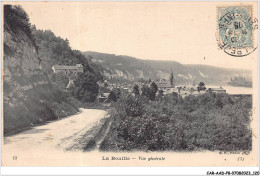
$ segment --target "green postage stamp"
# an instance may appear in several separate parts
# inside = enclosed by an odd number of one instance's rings
[[[253,52],[257,47],[254,43],[254,32],[258,30],[257,18],[253,19],[252,12],[253,11],[252,6],[246,5],[248,6],[233,6],[219,7],[217,8],[218,12],[218,35],[219,47],[224,50],[227,54],[238,57],[246,56]]]

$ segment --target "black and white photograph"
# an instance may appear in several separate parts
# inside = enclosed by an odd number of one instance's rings
[[[198,2],[43,2],[7,2],[2,2],[2,139],[2,166],[256,166],[258,162],[258,40],[258,11],[257,2]]]

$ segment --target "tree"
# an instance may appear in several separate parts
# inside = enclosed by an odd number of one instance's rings
[[[206,90],[205,83],[204,82],[200,82],[197,88],[198,90],[199,93],[201,90]]]
[[[163,94],[164,91],[162,90],[160,90],[158,91],[157,100],[162,100]]]
[[[190,89],[191,94],[192,93],[196,90],[192,87],[191,89]]]
[[[228,103],[232,105],[234,104],[234,102],[229,95],[228,98],[227,103]]]
[[[141,89],[141,95],[147,97],[149,99],[150,99],[151,91],[151,90],[147,85],[143,85]]]
[[[172,69],[171,68],[171,73],[169,78],[171,86],[174,87],[174,78]]]
[[[136,98],[130,95],[127,95],[127,96],[120,98],[118,103],[119,105],[119,107],[118,108],[122,110],[120,111],[125,111],[127,116],[135,117],[142,116],[143,112],[144,114],[144,109],[142,101],[140,98]],[[123,116],[119,117],[122,118],[122,117]],[[126,124],[125,122],[124,124]]]
[[[106,88],[108,87],[108,83],[106,81],[104,84],[105,89]]]
[[[82,64],[84,73],[88,73],[95,74],[95,78],[96,76],[102,83],[103,81],[103,77],[101,74],[102,70],[98,65],[93,63],[80,52],[81,51],[71,49],[70,45],[68,40],[60,38],[61,37],[56,37],[52,31],[48,30],[37,30],[34,28],[32,32],[32,33],[36,40],[36,45],[39,47],[38,52],[39,58],[41,59],[42,71],[48,74],[49,76],[54,71],[51,69],[53,65],[65,65],[72,66],[78,64]]]
[[[150,100],[154,101],[156,96],[156,94],[158,90],[158,88],[156,84],[154,83],[156,82],[152,82],[150,85],[151,92],[150,96]]]
[[[65,90],[66,86],[67,87],[69,83],[69,77],[65,74],[61,72],[57,73],[55,73],[51,75],[51,80],[54,86],[61,90]]]
[[[135,95],[136,96],[140,95],[139,89],[138,85],[134,85],[133,90],[133,92]]]
[[[99,85],[97,83],[97,79],[94,74],[88,73],[82,73],[80,74],[79,74],[77,79],[75,79],[74,84],[74,88],[72,94],[78,99],[83,102],[94,102],[98,94],[99,89]]]
[[[116,102],[117,100],[116,93],[115,95],[114,91],[111,91],[108,97],[109,102],[113,101]]]
[[[19,29],[22,30],[24,32],[32,39],[31,30],[31,25],[29,22],[29,18],[27,14],[20,5],[4,5],[4,24],[8,25],[3,27],[5,27],[5,30],[12,30],[16,32],[20,32],[18,31]]]
[[[114,94],[115,92],[116,98],[116,99],[120,98],[121,92],[122,91],[118,88],[114,88],[116,89],[113,89]]]
[[[215,100],[215,104],[218,109],[222,109],[223,108],[223,104],[221,100],[221,96],[218,95]]]
[[[182,97],[180,95],[180,98],[179,98],[179,96],[177,92],[172,92],[171,96],[173,101],[173,105],[177,105],[179,101],[179,99]]]
[[[69,45],[69,41],[66,37],[65,42],[68,46]]]
[[[212,88],[209,88],[207,92],[209,93],[213,93]]]

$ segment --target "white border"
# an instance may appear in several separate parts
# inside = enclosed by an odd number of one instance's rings
[[[251,171],[251,172],[260,170],[259,165],[256,167],[0,167],[0,175],[207,175],[207,171],[212,171],[217,172],[221,171],[225,172],[228,171],[232,172],[233,171]],[[260,69],[260,64],[259,60],[260,52],[258,49],[258,70]],[[44,1],[42,0],[15,0],[18,1]],[[260,19],[259,11],[260,7],[260,3],[258,3],[258,19]],[[210,1],[208,0],[182,0],[185,1]],[[259,93],[259,78],[260,74],[258,71],[258,91]],[[98,0],[101,1],[123,1],[121,0]],[[141,0],[144,1],[159,1],[157,0]],[[8,2],[8,0],[1,0],[1,2]],[[260,41],[260,35],[258,35],[258,41]],[[242,0],[245,1],[254,1],[256,0]],[[260,104],[258,104],[258,113],[259,111]],[[259,140],[258,142],[258,152],[259,150]],[[260,98],[258,93],[258,102]],[[258,162],[259,160],[259,151],[258,153]],[[47,0],[50,1],[58,1],[56,0]],[[1,15],[1,9],[0,7],[0,17]],[[70,0],[62,0],[65,1],[72,1]],[[238,1],[236,0],[228,0],[231,1]],[[260,134],[258,129],[258,136]],[[0,87],[0,93],[1,91],[1,85]],[[0,115],[1,113],[1,107],[0,109]],[[80,1],[85,1],[83,0],[77,0]],[[223,2],[220,0],[215,0],[219,1]],[[2,27],[0,24],[0,29]],[[170,0],[175,1],[177,0]],[[1,166],[1,159],[0,164]],[[0,45],[1,48],[1,42]],[[0,64],[1,67],[1,61]],[[1,71],[0,74],[1,77]],[[0,147],[1,150],[1,144]]]
[[[223,171],[223,172],[230,171],[230,172],[235,171],[258,171],[259,167],[2,167],[2,175],[206,175],[208,171],[212,171],[216,172]]]

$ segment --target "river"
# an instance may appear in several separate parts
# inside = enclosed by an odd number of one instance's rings
[[[226,90],[226,93],[231,94],[252,94],[253,92],[253,88],[243,87],[237,87],[226,85],[227,86],[222,86],[222,88]],[[206,85],[207,88],[218,88],[221,86],[211,85]]]

